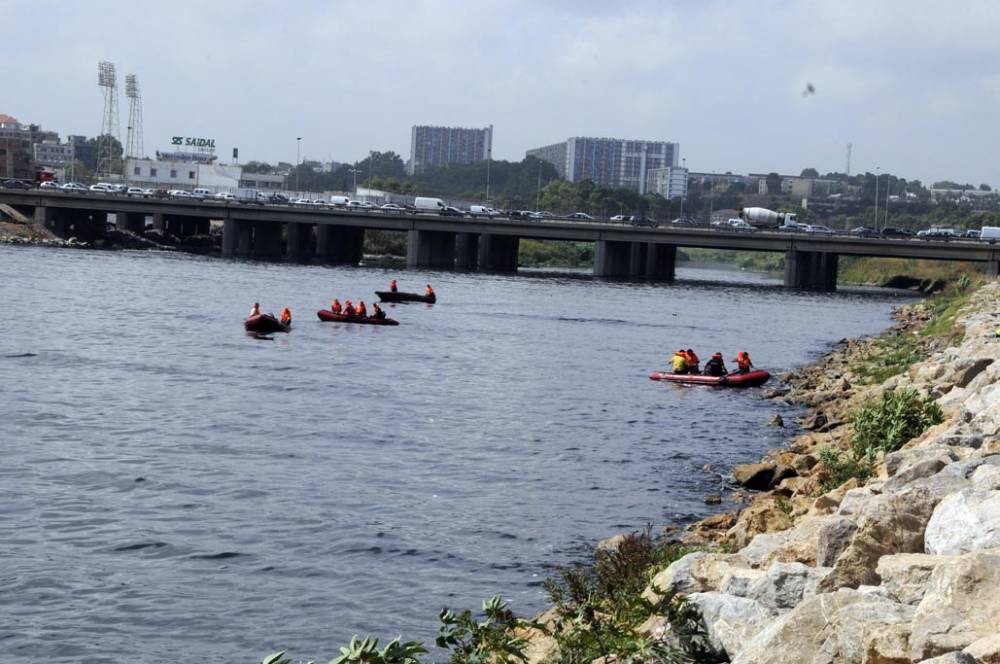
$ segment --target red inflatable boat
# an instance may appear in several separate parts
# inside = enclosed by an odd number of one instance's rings
[[[269,314],[263,314],[248,317],[244,323],[246,331],[264,334],[276,332],[288,332],[290,329],[290,325],[284,325],[273,316]]]
[[[349,316],[344,314],[338,314],[326,309],[317,310],[317,316],[321,321],[332,322],[340,322],[375,325],[387,325],[394,326],[399,324],[398,321],[388,318],[382,318],[382,319],[371,317]]]
[[[667,381],[691,385],[706,385],[722,387],[753,387],[762,385],[770,379],[770,374],[763,370],[756,370],[746,373],[731,373],[725,376],[712,376],[701,374],[676,374],[671,372],[659,371],[650,374],[650,379],[660,381]]]

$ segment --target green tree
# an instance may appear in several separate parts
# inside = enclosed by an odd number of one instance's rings
[[[769,195],[776,196],[781,195],[781,178],[779,174],[775,172],[767,173],[766,180],[767,191]]]
[[[992,189],[990,185],[984,183],[979,185],[979,190],[981,191],[988,192],[992,191]]]
[[[813,168],[806,168],[801,171],[801,177],[812,178],[818,178],[819,176],[817,169]]]

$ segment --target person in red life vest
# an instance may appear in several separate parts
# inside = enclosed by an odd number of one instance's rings
[[[331,311],[336,314],[341,314],[343,309],[339,299],[334,299],[331,303]]]
[[[725,376],[728,372],[725,366],[722,354],[718,352],[713,354],[709,361],[706,364],[704,372],[706,375],[713,376]]]
[[[375,319],[381,320],[386,318],[386,314],[380,307],[378,303],[373,303],[373,313],[371,317]]]
[[[355,316],[356,314],[355,308],[351,300],[347,300],[343,312],[344,315],[349,316]]]
[[[280,322],[284,325],[290,325],[292,321],[292,317],[290,309],[288,307],[284,307],[281,312],[280,318]]]
[[[398,291],[397,285],[397,281],[393,278],[390,283],[390,292],[395,293]]]
[[[738,366],[738,373],[743,374],[749,373],[754,368],[749,354],[745,351],[740,351],[735,358]]]
[[[359,300],[356,310],[356,315],[360,317],[367,317],[367,310],[364,302]]]
[[[687,365],[687,372],[691,374],[700,374],[701,372],[699,366],[700,360],[696,353],[691,348],[687,348],[684,352]]]
[[[429,297],[433,297],[434,296],[434,292],[432,286],[429,284],[427,284],[425,292],[425,296]]]

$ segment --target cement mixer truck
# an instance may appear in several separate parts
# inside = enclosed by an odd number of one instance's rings
[[[753,226],[760,228],[775,228],[780,226],[793,227],[798,226],[797,217],[795,213],[776,212],[765,208],[754,207],[740,209],[739,217]]]

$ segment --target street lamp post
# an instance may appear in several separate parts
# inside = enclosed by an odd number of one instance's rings
[[[300,149],[301,137],[297,137],[296,140],[297,144],[296,173],[296,193],[299,194],[299,179],[300,153]]]
[[[487,148],[487,157],[486,180],[486,201],[487,207],[490,203],[490,176],[491,154],[491,148]]]
[[[536,196],[536,203],[535,210],[538,211],[540,210],[540,195],[542,172],[542,163],[539,159],[539,165],[537,185]]]
[[[361,172],[360,169],[354,168],[348,170],[353,174],[354,184],[354,194],[357,198],[357,173]]]
[[[879,231],[878,218],[878,197],[879,173],[880,167],[876,166],[875,190],[874,201],[874,221],[875,231],[878,232]]]

